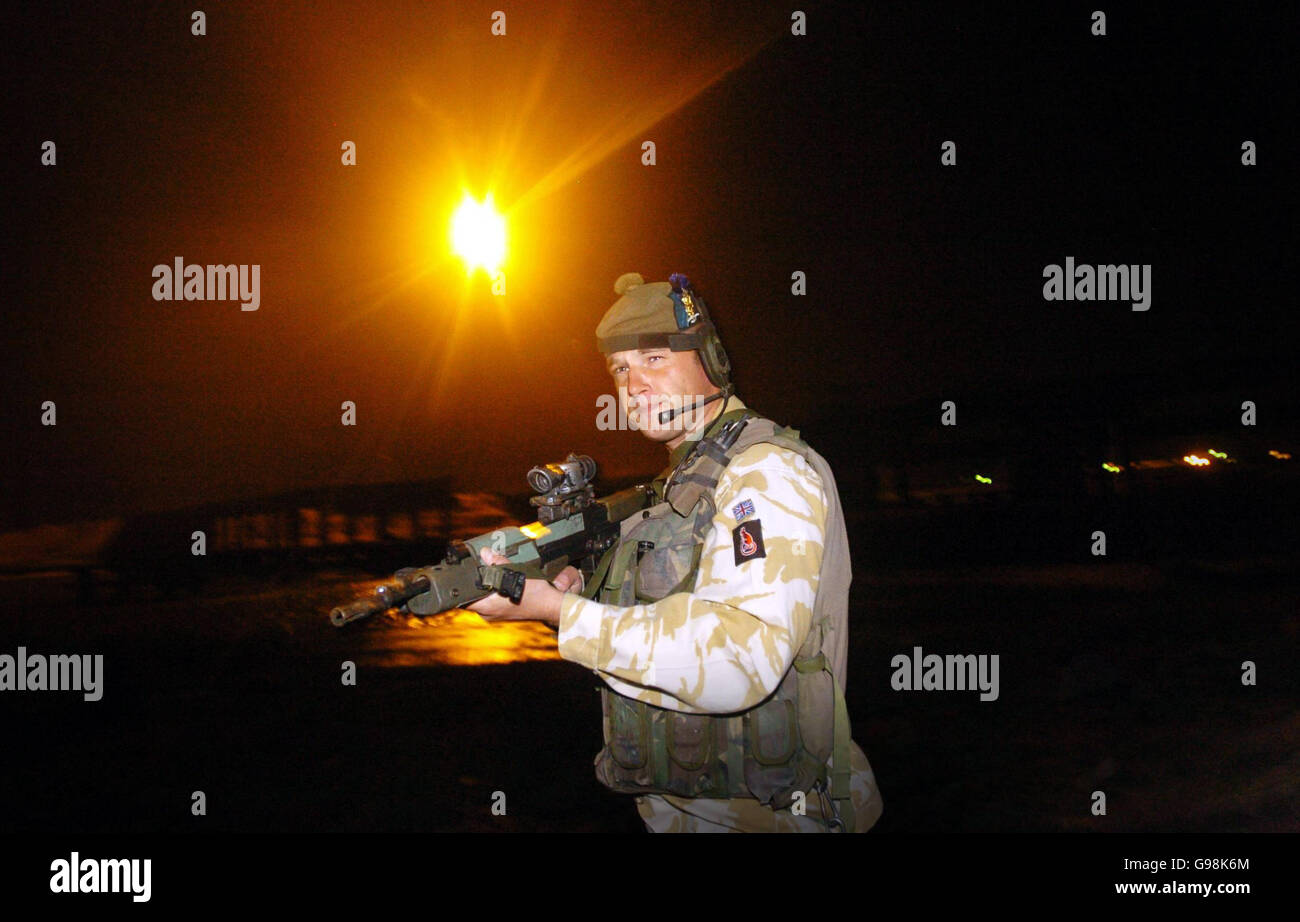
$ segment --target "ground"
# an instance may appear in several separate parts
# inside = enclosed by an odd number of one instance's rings
[[[75,608],[55,583],[9,582],[4,587],[5,652],[103,653],[104,700],[91,703],[72,693],[9,692],[0,697],[8,750],[1,807],[10,831],[640,831],[633,804],[596,783],[590,763],[599,746],[599,704],[592,673],[555,659],[543,627],[505,634],[464,614],[418,625],[394,616],[356,630],[332,628],[327,610],[364,584],[328,574],[285,586],[223,585],[202,597]],[[1052,831],[1251,832],[1300,830],[1300,737],[1295,660],[1299,615],[1296,561],[1257,557],[1235,561],[874,570],[863,559],[856,575],[848,697],[856,738],[873,763],[886,805],[878,831]],[[977,692],[892,691],[890,659],[917,646],[936,653],[997,653],[1001,659],[999,700],[981,703]],[[340,682],[343,660],[359,665],[355,687]],[[1256,663],[1258,685],[1241,684],[1244,660]],[[206,817],[190,812],[195,790],[206,794]],[[1091,813],[1094,790],[1106,794],[1106,816]],[[505,815],[492,813],[495,791],[505,794]]]

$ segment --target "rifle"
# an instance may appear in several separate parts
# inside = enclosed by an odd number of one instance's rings
[[[337,627],[401,606],[415,614],[428,616],[469,604],[495,591],[518,603],[527,578],[554,579],[567,565],[578,564],[588,579],[601,556],[619,539],[622,521],[647,507],[650,495],[647,485],[638,485],[597,500],[592,483],[598,467],[589,456],[570,454],[565,462],[534,467],[526,478],[535,494],[529,503],[538,509],[538,520],[530,525],[505,527],[468,540],[452,540],[441,563],[418,568],[404,568],[378,586],[371,594],[331,610],[330,621]],[[485,547],[509,558],[509,565],[483,565],[479,553]]]

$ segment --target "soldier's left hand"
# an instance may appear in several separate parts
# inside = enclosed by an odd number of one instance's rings
[[[537,620],[559,626],[560,604],[564,593],[546,580],[540,579],[527,579],[519,604],[513,603],[506,597],[495,592],[473,603],[463,607],[478,614],[487,621],[510,620]],[[484,564],[510,564],[509,558],[484,547],[479,555]]]

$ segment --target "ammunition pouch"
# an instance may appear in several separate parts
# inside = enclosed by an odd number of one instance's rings
[[[791,806],[796,792],[811,793],[819,782],[825,787],[828,780],[826,763],[831,754],[833,699],[820,691],[831,692],[832,677],[826,670],[804,673],[795,668],[789,671],[776,691],[758,706],[734,715],[693,714],[659,708],[602,688],[602,704],[606,745],[596,759],[596,776],[607,788],[624,793],[667,793],[687,797],[719,798],[752,797],[779,810]],[[820,713],[814,701],[825,698]]]

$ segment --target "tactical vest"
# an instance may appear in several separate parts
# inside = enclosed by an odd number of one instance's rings
[[[815,791],[830,792],[842,824],[851,828],[853,813],[849,797],[849,723],[843,696],[823,649],[830,614],[824,602],[838,590],[847,598],[847,544],[833,478],[824,460],[799,439],[799,433],[742,409],[719,417],[695,450],[653,483],[654,505],[623,523],[620,542],[605,555],[584,594],[604,603],[621,606],[652,603],[672,594],[694,590],[704,543],[715,514],[714,491],[730,459],[755,443],[768,442],[798,453],[818,470],[829,495],[827,545],[838,539],[843,554],[824,554],[810,632],[777,689],[765,700],[747,711],[723,715],[687,713],[657,707],[620,694],[606,685],[601,688],[605,746],[596,758],[596,777],[611,790],[628,793],[664,793],[701,798],[751,797],[778,810],[791,806],[798,791],[810,799]],[[828,562],[846,572],[842,578],[828,572]],[[839,524],[839,535],[831,534],[831,515]],[[828,773],[827,762],[834,755],[834,769]]]

